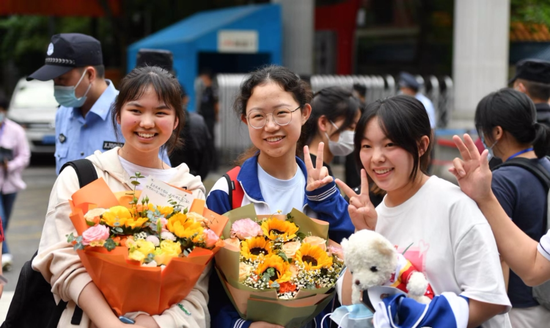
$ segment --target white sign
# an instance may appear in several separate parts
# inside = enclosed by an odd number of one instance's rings
[[[255,30],[219,30],[218,33],[218,51],[222,53],[258,53],[258,32]]]
[[[172,206],[168,201],[175,201],[180,205],[182,209],[189,208],[194,198],[192,193],[181,190],[153,177],[149,176],[148,177],[143,185],[143,188],[137,204],[141,204],[141,200],[148,196],[150,202],[148,203],[159,206]]]

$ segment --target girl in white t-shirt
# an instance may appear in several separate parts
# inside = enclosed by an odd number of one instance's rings
[[[428,176],[426,172],[432,143],[432,136],[429,118],[421,103],[413,97],[403,95],[377,101],[368,105],[356,128],[355,145],[356,160],[362,165],[362,192],[357,194],[340,180],[336,181],[350,198],[349,212],[356,229],[370,229],[379,232],[400,249],[408,248],[405,255],[419,270],[424,272],[432,286],[436,295],[446,292],[452,292],[466,299],[468,311],[456,314],[460,318],[468,318],[467,327],[510,327],[507,315],[496,315],[507,311],[510,305],[505,288],[496,245],[489,226],[475,203],[454,185],[435,176]],[[375,209],[369,199],[367,174],[373,182],[387,193],[382,203]],[[351,275],[346,272],[341,293],[344,304],[350,303]]]
[[[492,174],[488,164],[488,151],[486,150],[480,155],[470,136],[465,133],[463,142],[457,135],[452,138],[460,151],[462,159],[456,158],[450,171],[455,175],[462,191],[476,201],[492,228],[501,256],[515,273],[529,286],[537,286],[550,279],[550,231],[543,236],[538,244],[521,230],[509,218],[493,193],[491,187]]]

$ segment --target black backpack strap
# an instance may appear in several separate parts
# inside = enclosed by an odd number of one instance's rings
[[[61,167],[60,173],[65,167],[70,166],[74,169],[77,175],[79,182],[81,188],[94,181],[98,178],[97,172],[94,165],[90,160],[86,159],[79,159],[67,162]],[[71,321],[71,325],[79,325],[82,319],[83,313],[82,309],[76,305]],[[59,319],[67,304],[65,301],[61,301],[56,308],[52,319],[57,317],[54,328],[59,320]]]
[[[528,171],[537,177],[537,178],[542,184],[547,195],[550,190],[550,172],[547,171],[545,167],[541,165],[538,161],[533,161],[529,159],[525,158],[519,158],[517,157],[504,162],[493,169],[495,170],[501,167],[508,166],[513,166],[520,167]],[[545,219],[543,227],[543,235],[548,229],[548,217],[549,213],[546,213]]]
[[[65,167],[70,166],[74,169],[78,177],[80,186],[81,188],[94,181],[98,178],[97,173],[95,167],[91,161],[87,159],[79,159],[67,162],[61,167],[60,173]]]
[[[550,174],[538,161],[536,162],[529,159],[525,158],[516,157],[516,158],[511,159],[496,167],[493,169],[495,170],[501,167],[510,166],[515,166],[523,168],[527,170],[537,177],[544,187],[547,193],[550,189]]]

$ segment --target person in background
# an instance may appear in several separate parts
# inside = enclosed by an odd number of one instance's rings
[[[345,177],[344,181],[349,185],[358,185],[360,180],[360,172],[353,154],[353,152],[345,157]],[[362,114],[366,105],[367,88],[364,84],[356,83],[353,86],[352,94],[359,102],[360,110]]]
[[[335,156],[347,156],[353,153],[354,147],[353,141],[355,126],[361,114],[359,102],[353,97],[351,92],[341,87],[328,87],[317,92],[313,97],[311,104],[312,109],[310,117],[303,128],[307,131],[308,139],[305,143],[309,146],[312,162],[315,163],[317,158],[317,150],[320,143],[328,144],[328,147],[324,147],[323,164],[328,170],[329,175],[333,176],[330,164]]]
[[[550,144],[550,129],[543,124],[537,123],[535,106],[528,96],[514,89],[505,88],[485,96],[478,104],[475,115],[475,125],[482,140],[489,153],[505,162],[517,158],[529,159],[534,165],[540,164],[544,170],[550,173],[550,162],[546,157],[547,149]],[[524,168],[515,166],[501,166],[494,169],[491,187],[495,196],[510,218],[520,229],[534,240],[539,240],[549,230],[546,226],[547,216],[547,194],[543,185],[537,177]],[[513,327],[541,327],[550,321],[550,311],[539,304],[533,296],[532,288],[526,285],[514,271],[509,271],[506,266],[505,277],[509,274],[508,293],[512,306],[510,317]]]
[[[198,112],[204,119],[211,137],[211,142],[209,146],[212,156],[212,163],[211,168],[216,170],[218,163],[215,147],[215,138],[214,129],[215,123],[219,121],[218,89],[213,80],[214,76],[210,69],[202,69],[199,75],[199,78],[203,86],[202,93],[198,102]]]
[[[180,148],[174,150],[169,156],[172,165],[177,166],[184,162],[189,167],[190,173],[196,176],[199,175],[204,182],[210,169],[212,156],[210,147],[212,138],[202,116],[194,112],[188,112],[187,107],[189,99],[187,92],[180,82],[180,87],[185,119],[185,123],[180,136],[181,140],[185,140]],[[141,49],[138,51],[136,67],[151,66],[158,66],[170,72],[175,75],[173,67],[173,53],[167,50],[151,49]]]
[[[419,91],[421,86],[413,75],[409,73],[405,72],[401,72],[399,76],[399,85],[401,93],[410,96],[414,97],[422,103],[428,115],[430,122],[431,129],[434,130],[437,124],[434,106],[430,99],[429,99]]]
[[[60,106],[56,113],[55,123],[56,143],[55,147],[56,171],[59,174],[61,168],[66,162],[77,159],[81,159],[93,154],[95,150],[105,151],[124,144],[124,140],[117,139],[117,135],[109,119],[111,115],[111,106],[117,96],[118,92],[111,81],[105,78],[105,71],[100,41],[90,36],[77,33],[64,33],[53,35],[46,53],[45,64],[26,79],[30,80],[35,79],[42,81],[54,80],[54,95]],[[160,157],[169,163],[166,151],[162,151]]]
[[[549,103],[550,97],[550,62],[548,61],[533,59],[526,59],[516,63],[516,75],[509,81],[513,86],[513,88],[527,95],[532,100],[535,105],[537,117],[536,118],[538,122],[550,127],[550,107]]]
[[[18,192],[26,188],[26,185],[21,176],[23,171],[29,164],[31,156],[27,139],[24,130],[21,126],[7,118],[8,102],[6,98],[0,96],[0,162],[1,166],[0,173],[0,215],[4,232],[7,232],[8,227],[13,207]],[[7,241],[3,232],[2,235],[4,241],[2,244],[2,266],[5,271],[10,271],[13,263],[13,257],[9,249]]]

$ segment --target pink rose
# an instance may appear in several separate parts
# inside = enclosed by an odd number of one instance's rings
[[[313,246],[317,246],[326,251],[326,240],[320,237],[316,236],[309,236],[305,238],[304,237],[303,243],[307,243]]]
[[[206,238],[206,239],[205,243],[207,248],[213,248],[218,240],[219,240],[219,236],[213,231],[209,229],[205,229],[204,231]]]
[[[231,237],[236,237],[242,240],[248,238],[259,236],[263,235],[263,232],[259,224],[248,218],[238,220],[233,223],[231,229]]]
[[[92,227],[91,227],[84,231],[82,235],[82,244],[84,245],[88,245],[93,242],[103,242],[107,239],[109,238],[109,229],[107,226],[103,225],[96,225]]]

